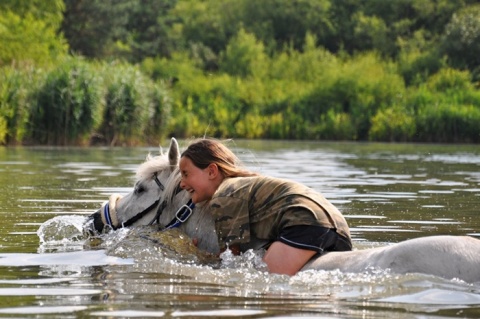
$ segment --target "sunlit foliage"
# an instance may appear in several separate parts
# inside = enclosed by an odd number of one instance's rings
[[[78,1],[4,0],[0,5],[0,144],[38,143],[43,144],[94,144],[123,145],[151,144],[168,135],[179,137],[204,136],[254,138],[454,142],[478,142],[480,138],[480,98],[479,94],[480,66],[480,8],[475,0],[218,0],[106,0]]]

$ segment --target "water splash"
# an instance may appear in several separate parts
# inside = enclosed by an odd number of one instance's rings
[[[265,250],[257,250],[255,251],[251,249],[238,256],[233,254],[231,250],[227,248],[220,256],[221,261],[220,268],[232,269],[230,268],[254,269],[260,271],[268,271],[267,266],[263,260]]]
[[[214,264],[218,262],[218,257],[200,250],[195,246],[190,238],[180,229],[174,229],[163,231],[159,231],[156,225],[150,226],[139,226],[120,229],[101,236],[101,242],[98,247],[107,249],[108,254],[120,257],[132,257],[143,262],[148,261],[160,261],[166,258],[174,260],[180,263],[191,264],[197,263],[201,265],[206,264]]]
[[[40,245],[37,252],[41,253],[57,251],[61,252],[77,250],[82,248],[85,241],[85,238],[83,234],[83,225],[86,221],[86,217],[73,215],[65,216],[57,216],[44,222],[37,231],[37,235],[40,241]]]

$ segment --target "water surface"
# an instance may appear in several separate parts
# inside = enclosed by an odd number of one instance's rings
[[[330,318],[440,318],[457,317],[476,318],[480,316],[480,285],[416,274],[395,275],[383,270],[359,274],[348,274],[337,272],[305,272],[292,277],[267,274],[259,268],[260,260],[253,254],[224,260],[220,266],[201,265],[190,255],[177,256],[166,248],[128,240],[128,231],[120,230],[106,238],[104,246],[94,249],[80,233],[82,221],[113,193],[126,193],[131,189],[135,169],[145,159],[147,152],[158,153],[158,148],[36,148],[0,148],[0,215],[2,219],[0,235],[0,317],[62,318],[93,317],[121,318],[126,317],[161,317],[276,318],[298,316]],[[415,237],[444,234],[479,236],[480,220],[478,205],[480,201],[480,151],[476,145],[452,145],[254,141],[239,140],[230,144],[250,168],[265,174],[297,180],[318,190],[340,208],[350,225],[355,248],[375,247]]]

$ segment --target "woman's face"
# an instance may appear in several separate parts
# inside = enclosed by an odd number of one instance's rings
[[[201,169],[194,165],[190,158],[186,157],[182,157],[180,160],[179,166],[182,178],[180,184],[181,188],[189,192],[194,203],[199,203],[211,199],[219,184],[216,177],[218,174],[215,174],[215,164],[210,164],[206,169]],[[218,167],[216,172],[218,173]]]

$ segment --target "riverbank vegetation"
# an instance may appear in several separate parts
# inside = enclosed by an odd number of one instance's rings
[[[80,2],[72,0],[30,1],[5,0],[0,6],[0,144],[91,145],[124,145],[157,144],[160,138],[172,135],[180,138],[206,135],[218,137],[248,138],[423,142],[453,142],[476,143],[480,140],[480,6],[474,0],[393,0],[343,1],[321,0],[191,0],[141,1],[129,0],[107,1],[96,0]]]

